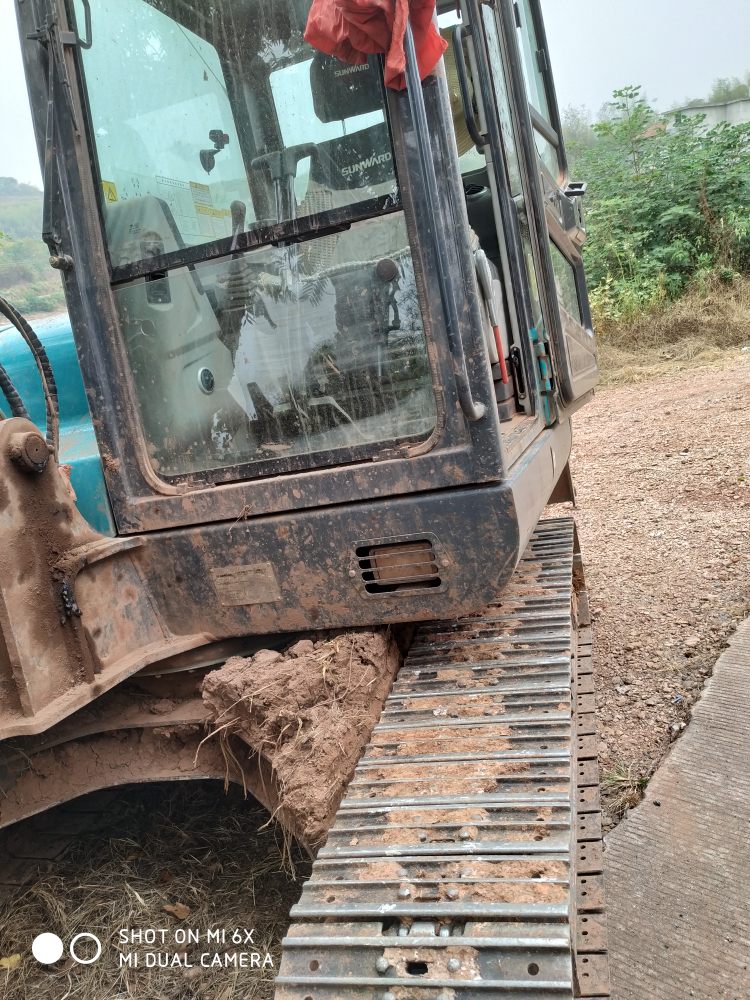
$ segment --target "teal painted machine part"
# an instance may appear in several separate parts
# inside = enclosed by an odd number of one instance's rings
[[[100,533],[112,536],[116,534],[114,522],[103,475],[100,456],[91,420],[68,315],[60,314],[32,324],[47,352],[56,382],[60,409],[60,463],[72,466],[71,481],[77,497],[76,504],[83,517]],[[30,418],[42,431],[46,432],[46,416],[44,398],[38,371],[30,351],[19,333],[11,326],[0,327],[0,359],[25,404]],[[0,409],[7,417],[9,410],[0,393]]]

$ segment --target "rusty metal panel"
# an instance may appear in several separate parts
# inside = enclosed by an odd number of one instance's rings
[[[593,875],[582,875],[577,878],[576,893],[577,907],[580,912],[604,909],[604,875]]]
[[[601,840],[602,835],[601,816],[599,812],[587,814],[577,814],[577,841]]]
[[[608,943],[606,913],[587,913],[579,916],[577,929],[576,950],[579,954],[588,952],[601,953],[606,951]]]
[[[576,964],[576,974],[579,996],[587,998],[605,997],[610,995],[610,982],[608,956],[596,954],[577,955]]]

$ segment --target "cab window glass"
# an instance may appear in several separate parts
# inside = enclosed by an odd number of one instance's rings
[[[538,47],[530,8],[529,0],[517,0],[515,5],[521,24],[517,29],[517,35],[528,100],[539,114],[549,122],[550,118],[544,82],[537,60]]]
[[[168,477],[209,474],[214,483],[242,475],[262,475],[362,459],[388,445],[406,445],[428,438],[436,423],[436,406],[404,216],[397,212],[353,224],[347,231],[287,246],[270,246],[173,270],[155,280],[139,279],[116,286],[114,292],[151,466],[158,475]]]
[[[573,266],[557,247],[555,243],[550,240],[550,249],[554,274],[557,297],[560,307],[579,324],[582,325],[582,318],[575,278],[575,274]]]
[[[518,0],[516,6],[522,26],[517,29],[518,42],[528,101],[539,115],[549,123],[550,119],[549,109],[543,77],[538,64],[538,46],[534,29],[529,0]],[[534,128],[534,139],[540,159],[553,178],[557,179],[559,171],[559,162],[557,149]]]
[[[490,67],[495,94],[497,113],[504,147],[510,193],[514,198],[522,193],[522,187],[520,170],[504,68],[497,25],[494,12],[489,6],[482,4],[480,8],[484,24],[488,50]]]
[[[91,0],[92,46],[81,53],[101,182],[108,242],[114,267],[231,236],[237,232],[337,210],[353,217],[399,202],[379,64],[375,56],[364,66],[352,67],[312,49],[301,39],[309,3],[282,4],[269,0],[216,4],[202,0]],[[76,17],[83,24],[83,6],[75,0]]]

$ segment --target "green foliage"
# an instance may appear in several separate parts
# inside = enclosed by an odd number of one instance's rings
[[[583,105],[578,107],[570,105],[561,112],[562,128],[570,175],[574,179],[578,179],[580,175],[579,166],[582,152],[596,145],[598,138],[593,126],[593,115],[590,109]]]
[[[687,107],[698,107],[710,104],[721,104],[736,100],[750,97],[750,72],[747,72],[742,80],[736,77],[716,79],[713,84],[711,90],[705,99],[698,99],[687,102]]]
[[[0,177],[0,281],[0,293],[25,315],[61,310],[66,306],[59,273],[49,267],[49,251],[41,239],[43,193],[33,186],[17,182],[14,178]]]
[[[43,194],[41,190],[30,185],[19,183],[14,178],[0,177],[0,230],[6,236],[14,239],[33,238],[39,239],[41,233]]]
[[[636,86],[615,91],[610,116],[591,127],[599,141],[579,152],[577,176],[589,182],[587,202],[587,242],[583,250],[596,319],[628,319],[667,300],[679,297],[691,281],[701,281],[714,272],[725,282],[750,268],[750,124],[730,125],[725,122],[710,130],[704,126],[705,116],[656,115]]]

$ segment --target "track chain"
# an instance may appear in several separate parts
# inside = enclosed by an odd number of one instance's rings
[[[297,905],[293,907],[276,984],[276,1000],[485,1000],[493,990],[506,998],[540,999],[609,996],[606,945],[590,623],[585,591],[573,592],[573,574],[583,580],[571,518],[540,522],[507,588],[479,616],[421,626],[414,642]]]

